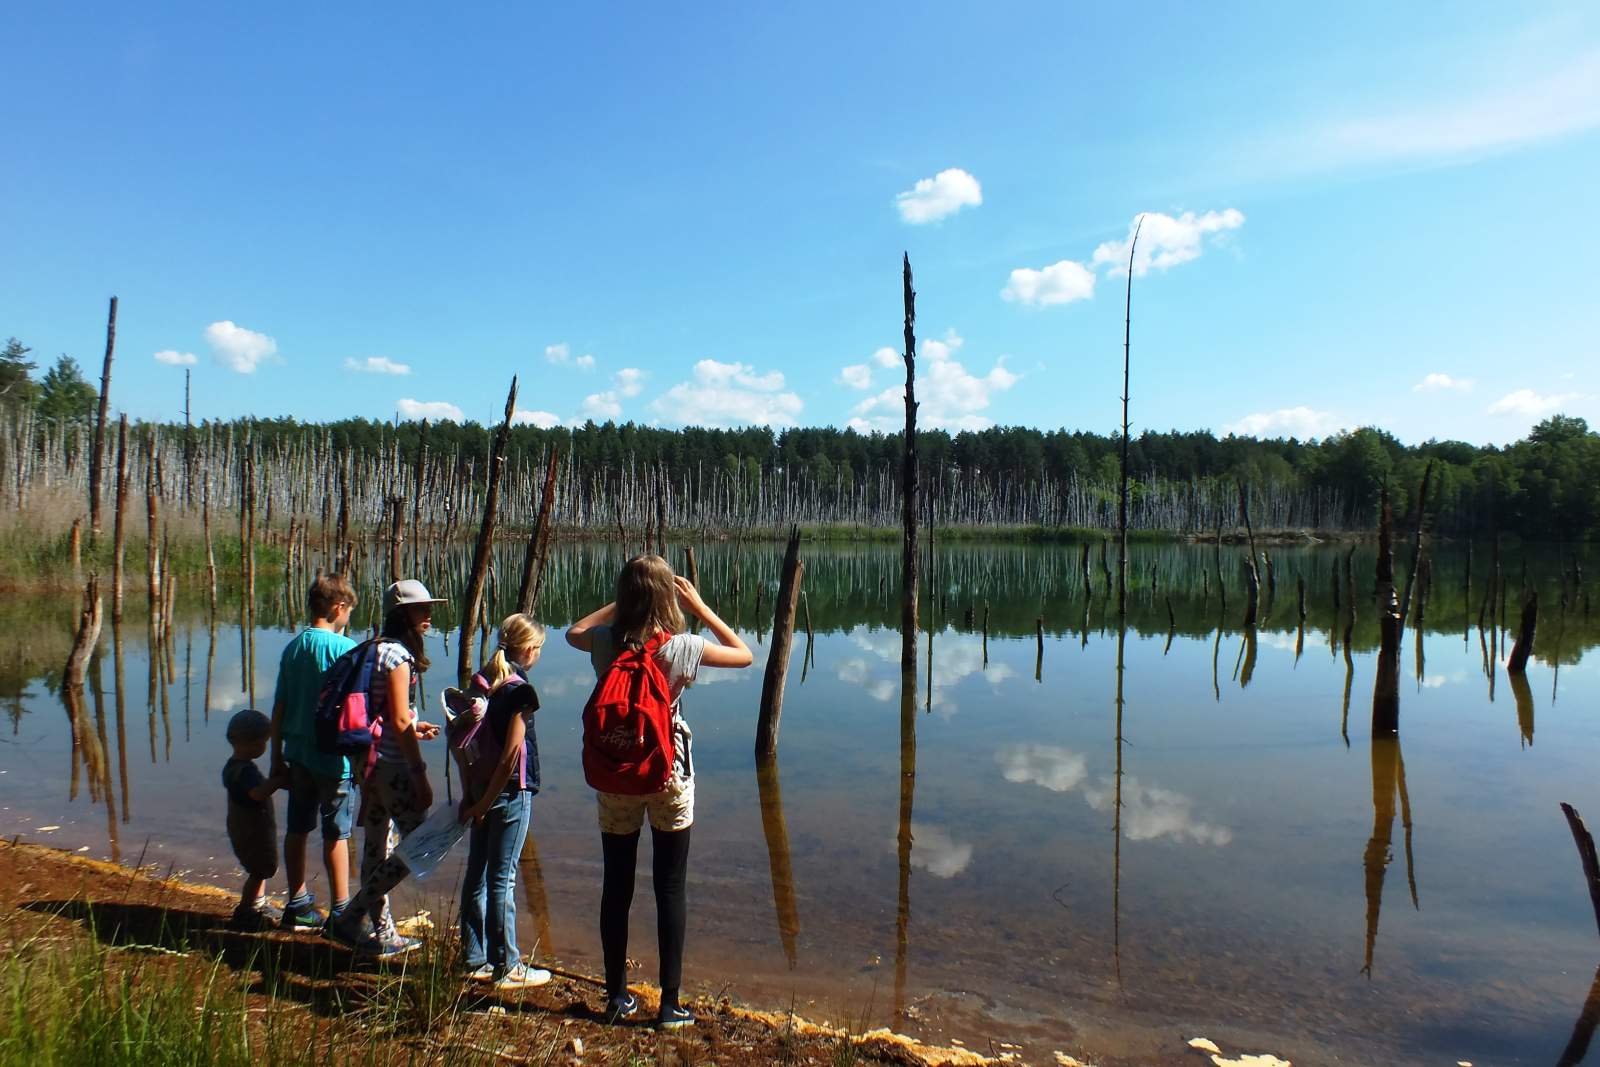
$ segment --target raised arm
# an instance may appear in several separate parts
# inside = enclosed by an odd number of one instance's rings
[[[752,653],[746,644],[703,600],[694,586],[684,577],[675,575],[674,580],[683,607],[704,622],[717,644],[707,644],[701,662],[703,666],[736,668],[749,667],[753,661]]]
[[[592,652],[593,640],[593,630],[597,627],[611,624],[614,619],[616,607],[615,602],[611,602],[575,622],[567,631],[565,637],[568,645],[585,652]]]

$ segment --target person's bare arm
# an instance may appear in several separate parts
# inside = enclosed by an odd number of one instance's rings
[[[402,662],[389,671],[390,727],[395,731],[397,744],[406,761],[423,807],[432,807],[432,791],[426,775],[426,767],[420,747],[417,721],[409,703],[411,671],[410,663]]]
[[[505,745],[482,795],[472,806],[462,809],[461,822],[476,821],[482,819],[507,784],[516,765],[526,735],[526,721],[523,715],[519,714],[511,717],[507,727]]]
[[[285,772],[271,774],[259,784],[248,791],[248,795],[255,801],[265,801],[275,792],[287,786],[288,782],[288,776]]]
[[[615,602],[611,602],[575,622],[567,631],[565,637],[568,645],[585,652],[593,651],[593,630],[597,627],[611,624],[615,616],[616,607]]]
[[[703,666],[736,668],[750,667],[754,657],[746,644],[703,600],[694,586],[683,576],[675,576],[674,580],[683,607],[704,622],[707,628],[718,643],[714,645],[709,643],[705,647],[701,662]]]
[[[284,701],[280,695],[275,697],[271,715],[271,732],[269,774],[274,776],[287,771],[286,764],[283,757],[283,745],[282,730],[286,707]]]

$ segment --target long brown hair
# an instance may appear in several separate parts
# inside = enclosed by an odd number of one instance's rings
[[[618,576],[615,600],[616,606],[613,627],[621,645],[642,645],[656,632],[678,633],[684,629],[684,619],[679,606],[673,571],[665,559],[656,555],[640,555],[627,560]]]
[[[381,634],[383,638],[400,643],[410,652],[415,662],[417,672],[424,672],[429,669],[431,662],[426,654],[423,634],[410,620],[407,605],[399,605],[386,614]]]

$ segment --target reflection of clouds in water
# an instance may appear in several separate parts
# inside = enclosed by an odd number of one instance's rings
[[[1258,643],[1267,647],[1292,652],[1297,648],[1298,632],[1281,633],[1277,632],[1258,633]],[[1327,639],[1324,634],[1309,629],[1305,632],[1303,648],[1327,647]]]
[[[945,632],[935,634],[931,709],[947,719],[959,709],[949,691],[968,677],[978,673],[996,689],[1016,673],[1006,664],[997,663],[984,667],[982,637]],[[848,634],[854,646],[893,666],[892,677],[871,681],[872,666],[866,658],[856,657],[843,661],[835,667],[836,676],[847,684],[862,686],[876,699],[883,701],[895,699],[899,693],[899,668],[902,646],[901,635],[895,630],[858,627]],[[925,634],[917,641],[918,678],[924,677],[927,647]]]
[[[942,827],[921,823],[914,820],[911,824],[913,844],[910,860],[912,866],[920,868],[941,879],[949,879],[960,873],[968,867],[974,853],[972,844],[955,841]],[[891,839],[890,846],[892,851],[898,849],[898,839]]]
[[[1135,777],[1125,775],[1122,789],[1123,826],[1130,841],[1164,838],[1223,847],[1233,840],[1232,830],[1195,819],[1191,798],[1169,790],[1141,784]],[[1105,776],[1095,784],[1087,784],[1087,763],[1083,756],[1060,746],[1031,744],[1004,746],[995,754],[1006,781],[1033,784],[1054,792],[1070,792],[1081,787],[1085,801],[1096,811],[1111,811],[1115,801],[1114,780]]]
[[[1083,756],[1058,746],[1030,744],[1009,746],[996,754],[1006,780],[1017,783],[1033,783],[1053,792],[1068,792],[1078,787],[1087,777],[1086,761]]]

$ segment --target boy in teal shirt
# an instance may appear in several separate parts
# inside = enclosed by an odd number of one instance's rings
[[[317,929],[323,923],[306,884],[307,836],[320,821],[324,860],[335,913],[349,899],[349,846],[355,811],[355,785],[347,758],[323,752],[316,741],[315,719],[324,670],[357,643],[342,634],[357,600],[352,587],[342,574],[318,576],[307,594],[312,623],[287,646],[280,661],[272,714],[272,773],[287,775],[288,798],[283,852],[288,895],[282,922],[287,929]]]

